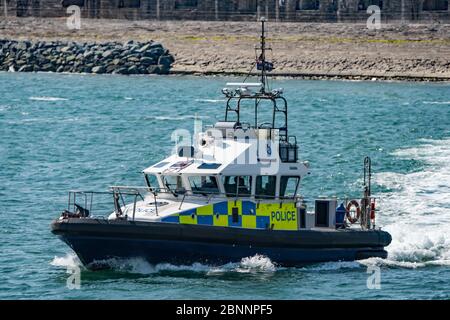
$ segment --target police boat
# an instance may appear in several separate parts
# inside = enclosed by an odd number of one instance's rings
[[[350,261],[372,257],[387,258],[387,253],[384,248],[392,242],[390,234],[375,227],[375,201],[370,192],[371,167],[369,158],[364,159],[364,186],[362,199],[317,198],[310,209],[301,194],[300,181],[310,173],[309,163],[298,160],[298,147],[296,137],[288,134],[288,105],[281,89],[269,90],[268,74],[275,67],[266,58],[265,22],[262,18],[261,42],[256,51],[257,82],[229,83],[222,91],[226,98],[225,118],[220,121],[195,133],[194,143],[176,147],[173,155],[143,170],[145,187],[113,186],[108,192],[70,191],[67,209],[51,225],[51,230],[74,251],[85,266],[92,269],[107,267],[110,259],[142,258],[153,264],[160,263],[187,264],[197,262],[215,265],[239,261],[243,258],[256,255],[266,256],[279,265],[292,266],[329,261]],[[270,114],[270,120],[264,119],[261,113]],[[251,120],[244,118],[252,111]],[[109,216],[97,215],[109,211]]]

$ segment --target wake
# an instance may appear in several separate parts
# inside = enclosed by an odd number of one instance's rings
[[[416,147],[397,150],[393,155],[401,159],[413,159],[422,161],[426,166],[422,171],[404,174],[389,172],[380,173],[375,175],[375,182],[380,186],[388,188],[390,192],[379,195],[380,219],[386,230],[392,235],[393,241],[387,248],[390,257],[385,261],[378,259],[370,259],[366,263],[371,263],[410,268],[422,267],[432,265],[439,265],[450,266],[450,138],[440,140],[421,140],[422,144]]]

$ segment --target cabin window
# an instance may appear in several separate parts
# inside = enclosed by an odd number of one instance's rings
[[[140,0],[119,0],[118,4],[118,8],[140,8],[141,4],[140,5]]]
[[[192,192],[195,194],[204,194],[219,193],[219,190],[217,181],[215,176],[190,176],[188,178]]]
[[[152,174],[144,174],[146,183],[149,188],[158,188],[159,186],[158,181],[156,176]]]
[[[276,176],[257,176],[256,179],[256,189],[255,196],[258,198],[274,198],[275,196],[276,180]]]
[[[174,176],[169,175],[165,176],[162,176],[162,180],[164,185],[163,187],[167,190],[165,191],[171,192],[182,193],[184,190],[182,183],[182,180],[180,176]]]
[[[425,0],[423,3],[423,10],[426,11],[447,11],[448,9],[448,0]]]
[[[280,180],[280,197],[294,197],[297,193],[298,188],[300,180],[300,177],[296,176],[282,176]]]
[[[196,8],[198,5],[198,0],[176,0],[175,3],[175,9]]]
[[[84,7],[84,0],[65,0],[61,1],[61,3],[64,8],[66,8],[72,5],[75,5],[80,7]],[[18,5],[20,5],[20,1],[18,1]],[[37,5],[39,5],[38,3]]]
[[[361,11],[366,11],[369,6],[374,5],[378,6],[381,9],[383,9],[383,0],[359,0],[358,5],[358,10]]]
[[[319,10],[320,6],[320,1],[318,0],[297,0],[296,3],[296,10]]]
[[[236,11],[240,11],[246,13],[252,13],[256,12],[257,8],[257,1],[255,0],[247,0],[245,1],[235,1],[235,9]]]
[[[224,176],[223,178],[223,182],[225,190],[227,196],[231,197],[236,196],[250,196],[251,194],[251,184],[252,180],[251,176]]]

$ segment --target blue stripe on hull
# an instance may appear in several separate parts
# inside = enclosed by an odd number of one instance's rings
[[[88,265],[94,262],[114,258],[132,258],[141,257],[153,264],[166,262],[176,264],[191,264],[195,262],[200,262],[208,264],[224,264],[230,262],[238,262],[243,258],[258,254],[267,256],[275,263],[286,265],[301,265],[310,263],[330,261],[352,261],[358,259],[358,254],[372,252],[371,256],[381,256],[382,248],[374,252],[374,248],[332,248],[310,249],[262,247],[245,246],[228,244],[217,244],[193,242],[180,241],[125,239],[75,236],[63,236],[62,239],[76,252],[83,264]]]

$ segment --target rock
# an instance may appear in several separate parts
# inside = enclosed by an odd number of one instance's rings
[[[91,51],[85,51],[83,54],[84,58],[89,58],[93,56],[95,54]]]
[[[60,51],[64,53],[71,51],[71,47],[69,46],[67,46],[60,49]]]
[[[120,65],[121,64],[121,60],[119,59],[114,59],[112,62],[113,65]]]
[[[152,65],[148,67],[147,68],[147,72],[150,74],[158,74],[160,73],[159,66],[157,65]]]
[[[152,47],[151,48],[152,44],[150,43],[148,44],[147,44],[138,49],[137,52],[142,53],[143,53],[151,49]]]
[[[138,68],[134,65],[128,68],[128,74],[138,74],[139,72],[138,73]]]
[[[108,65],[106,68],[106,73],[113,73],[116,68],[116,65]]]
[[[111,57],[113,55],[113,51],[109,50],[108,50],[104,52],[103,51],[102,56],[105,60],[106,59],[109,57]]]
[[[81,72],[84,73],[90,73],[92,72],[92,68],[88,66],[84,66],[86,67],[81,68]]]
[[[143,53],[143,56],[149,57],[156,58],[160,56],[164,53],[164,49],[160,48],[156,48],[152,49]]]
[[[92,68],[92,73],[99,74],[105,73],[106,70],[104,66],[96,66]]]
[[[128,68],[122,67],[117,69],[112,73],[115,74],[124,74],[124,75],[128,74]]]
[[[159,67],[159,74],[169,74],[170,68],[170,66],[168,65],[163,65],[162,64],[158,65]]]
[[[153,42],[150,46],[151,49],[159,48],[164,49],[161,43],[155,42]]]
[[[113,42],[99,44],[95,43],[80,43],[57,41],[36,41],[38,42],[5,40],[0,39],[0,70],[17,70],[21,72],[41,71],[62,72],[106,73],[125,74],[167,74],[175,60],[160,43],[151,42],[137,42],[132,40],[124,44]],[[425,65],[430,62],[419,62]]]
[[[140,62],[142,65],[147,67],[148,66],[155,63],[155,60],[153,58],[147,57],[142,57],[140,60]]]
[[[160,56],[158,60],[158,64],[163,65],[169,67],[170,67],[173,62],[175,61],[172,55],[163,55],[165,56]]]
[[[33,67],[29,65],[25,65],[21,67],[20,67],[18,71],[21,72],[29,72],[33,71]]]
[[[142,65],[141,64],[138,68],[138,73],[141,74],[148,74],[147,68],[146,68]]]
[[[20,51],[27,50],[28,46],[28,44],[27,44],[28,42],[20,42],[15,45],[16,50]]]
[[[48,64],[44,64],[40,69],[40,71],[49,72],[54,72],[56,71],[56,67],[51,63],[46,63]]]
[[[125,57],[125,61],[126,60],[130,62],[134,62],[135,63],[140,61],[140,58],[136,56],[132,55]]]

